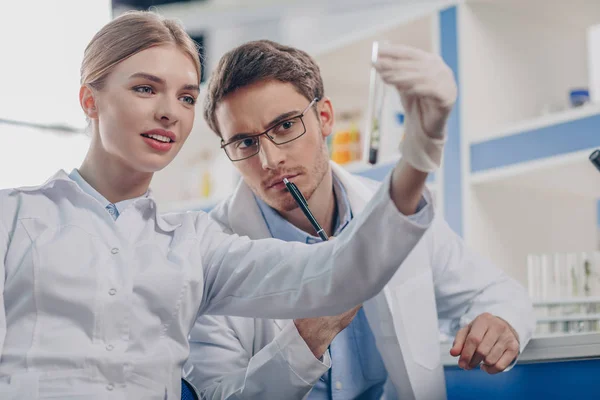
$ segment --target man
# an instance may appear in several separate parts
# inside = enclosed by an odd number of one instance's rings
[[[468,370],[480,365],[490,374],[508,369],[528,341],[534,326],[533,308],[523,288],[485,260],[473,254],[442,220],[438,218],[380,295],[340,315],[291,321],[221,317],[200,317],[191,334],[191,355],[183,373],[207,398],[250,399],[355,399],[404,398],[433,399],[445,398],[444,374],[440,361],[438,319],[457,335],[451,354],[459,357],[459,365]],[[333,132],[334,114],[332,103],[325,95],[317,63],[304,52],[265,40],[242,45],[221,58],[208,87],[205,117],[213,130],[221,136],[223,147],[243,178],[233,195],[210,214],[227,231],[256,238],[273,237],[288,241],[319,242],[317,234],[280,181],[285,177],[296,184],[308,200],[309,207],[329,236],[338,235],[352,218],[357,218],[378,186],[376,182],[353,176],[329,160],[325,139]],[[402,151],[403,161],[421,171],[431,171],[439,164],[444,138],[444,125],[455,98],[456,86],[451,72],[439,57],[404,46],[389,46],[381,50],[376,67],[384,80],[398,89],[408,118]],[[411,218],[418,222],[430,207],[431,199],[426,193]],[[430,151],[422,158],[416,150],[423,142]],[[378,254],[369,254],[367,259],[375,259]]]

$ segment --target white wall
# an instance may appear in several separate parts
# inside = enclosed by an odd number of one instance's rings
[[[111,0],[62,0],[58,1],[36,0],[27,1],[3,1],[0,11],[0,52],[2,61],[0,65],[0,119],[6,119],[44,123],[58,123],[84,128],[86,123],[78,103],[79,81],[79,71],[85,47],[95,34],[111,17]]]
[[[543,190],[529,189],[509,184],[495,184],[474,189],[469,212],[471,219],[471,232],[469,244],[500,266],[509,274],[523,283],[527,283],[526,258],[528,254],[581,251],[590,251],[597,247],[596,201],[587,197],[560,194]]]
[[[39,185],[44,182],[58,170],[63,169],[68,172],[75,167],[79,167],[85,156],[89,143],[89,137],[84,134],[76,134],[57,131],[43,130],[0,123],[0,137],[2,137],[2,145],[0,145],[0,189],[15,187]]]
[[[83,133],[75,134],[58,130],[49,130],[4,123],[1,120],[6,120],[74,127],[83,130],[87,124],[78,102],[79,84],[79,71],[85,47],[94,35],[111,17],[111,0],[62,0],[58,1],[30,0],[26,1],[4,1],[0,10],[0,137],[0,188],[40,184],[61,168],[68,171],[82,163],[90,139]]]

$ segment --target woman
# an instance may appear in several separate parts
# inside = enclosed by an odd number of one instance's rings
[[[427,227],[414,224],[397,211],[413,204],[405,198],[394,194],[405,180],[401,171],[384,186],[368,212],[336,240],[313,247],[273,240],[255,241],[225,234],[201,212],[159,216],[149,186],[153,173],[170,164],[191,131],[199,85],[200,65],[195,44],[178,24],[150,13],[136,12],[120,16],[101,29],[86,48],[81,70],[80,103],[90,122],[92,134],[89,151],[80,168],[68,174],[61,170],[40,186],[0,191],[0,260],[2,293],[0,313],[0,399],[104,399],[108,398],[147,399],[177,398],[180,393],[181,368],[188,355],[188,334],[199,312],[273,318],[292,318],[339,313],[377,294],[421,237]],[[420,199],[422,186],[415,185],[416,201]],[[368,257],[376,253],[378,262]]]

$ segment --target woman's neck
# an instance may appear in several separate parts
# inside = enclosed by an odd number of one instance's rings
[[[121,160],[116,159],[103,152],[93,150],[94,146],[91,146],[79,170],[82,178],[110,202],[114,204],[121,201],[141,196],[147,192],[153,173],[136,171]]]

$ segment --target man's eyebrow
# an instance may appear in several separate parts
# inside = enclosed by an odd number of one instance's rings
[[[237,133],[230,137],[226,143],[231,143],[231,142],[259,135],[259,134],[240,133]]]
[[[278,123],[295,116],[300,115],[300,111],[296,110],[295,110],[281,114],[275,118],[267,125],[267,129],[269,129]]]
[[[273,119],[267,126],[268,126],[266,130],[271,129],[275,125],[292,117],[299,115],[300,111],[296,110],[295,110],[281,114]],[[259,135],[260,133],[237,133],[230,137],[227,143]]]

